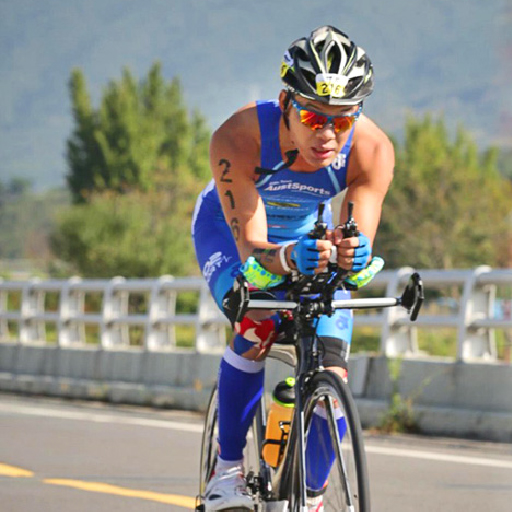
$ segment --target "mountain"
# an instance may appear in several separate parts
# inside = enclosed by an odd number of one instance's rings
[[[290,42],[320,25],[331,24],[346,31],[372,57],[376,78],[375,93],[365,104],[365,111],[389,133],[400,137],[407,112],[418,114],[428,111],[444,115],[448,126],[452,129],[461,122],[481,145],[510,143],[499,122],[506,108],[512,109],[506,87],[512,75],[502,63],[511,20],[506,0],[454,2],[450,0],[369,0],[358,2],[342,0],[261,0],[254,2],[239,0],[66,0],[0,0],[0,181],[7,181],[12,177],[29,178],[39,190],[62,185],[66,171],[65,142],[72,128],[67,84],[72,67],[83,68],[93,100],[97,106],[103,88],[109,80],[119,77],[123,66],[128,66],[138,77],[146,74],[154,60],[161,60],[165,77],[179,76],[183,84],[187,103],[192,108],[198,108],[208,119],[212,129],[234,110],[252,99],[275,97],[280,87],[278,71],[282,55]]]

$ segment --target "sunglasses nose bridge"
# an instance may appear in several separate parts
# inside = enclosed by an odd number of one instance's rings
[[[315,131],[315,133],[319,136],[324,139],[331,139],[335,137],[338,132],[335,125],[334,121],[332,119],[327,121],[323,124],[324,125],[318,127]]]

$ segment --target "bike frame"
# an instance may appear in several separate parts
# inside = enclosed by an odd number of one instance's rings
[[[407,309],[413,322],[416,318],[423,301],[423,287],[419,274],[414,273],[401,296],[396,298],[384,297],[380,298],[332,300],[338,279],[328,281],[328,275],[303,276],[292,282],[292,289],[287,291],[286,300],[252,299],[248,284],[242,275],[237,276],[232,293],[225,303],[225,307],[234,314],[234,320],[240,322],[248,310],[292,311],[294,324],[293,335],[293,345],[296,357],[291,365],[295,367],[295,406],[287,443],[281,463],[274,472],[261,455],[266,431],[266,414],[265,399],[263,394],[253,422],[253,435],[258,463],[257,476],[252,471],[246,476],[248,487],[266,503],[265,511],[306,510],[306,491],[305,478],[306,470],[305,451],[306,439],[304,405],[308,395],[312,391],[308,387],[308,380],[325,371],[319,354],[315,320],[324,315],[330,316],[338,309],[355,309],[384,308],[400,305]],[[332,438],[336,438],[337,428],[332,418],[334,405],[331,398],[326,405],[329,415],[329,427]],[[346,475],[345,463],[341,454],[341,445],[338,441],[336,448],[340,473]],[[349,509],[353,508],[349,492],[346,492]],[[349,482],[344,482],[345,492],[349,489]],[[196,510],[203,510],[200,505]],[[345,286],[341,283],[340,288]]]
[[[266,421],[264,396],[256,415],[253,427],[254,440],[260,468],[258,487],[264,501],[285,502],[291,494],[290,490],[293,485],[298,485],[298,494],[300,498],[299,509],[306,507],[306,493],[305,478],[306,470],[305,451],[306,437],[303,399],[308,381],[315,373],[326,371],[320,364],[318,350],[318,341],[314,324],[314,319],[329,312],[333,312],[337,309],[360,309],[393,307],[399,305],[412,309],[411,318],[416,318],[423,299],[421,283],[418,275],[413,284],[418,287],[417,301],[404,300],[407,290],[402,297],[394,298],[385,297],[377,298],[331,300],[330,303],[312,302],[305,305],[312,308],[311,317],[307,320],[308,314],[303,311],[304,305],[300,301],[288,300],[271,300],[251,299],[245,300],[245,309],[299,311],[295,323],[295,346],[297,362],[295,370],[296,388],[294,414],[285,451],[279,467],[272,478],[272,471],[261,455],[261,450],[266,428]],[[297,504],[289,503],[289,510],[295,510]],[[340,450],[339,443],[336,449]],[[335,428],[332,424],[329,428]]]

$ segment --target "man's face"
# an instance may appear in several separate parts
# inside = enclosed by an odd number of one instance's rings
[[[330,165],[334,160],[348,139],[353,120],[348,118],[335,120],[327,116],[340,116],[357,113],[359,105],[349,106],[339,106],[327,105],[314,100],[295,95],[288,108],[288,116],[290,128],[290,134],[302,158],[313,168],[320,168]],[[336,131],[335,126],[342,129]],[[322,114],[328,118],[321,118]]]

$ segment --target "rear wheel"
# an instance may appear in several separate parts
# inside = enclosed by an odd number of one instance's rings
[[[205,418],[201,445],[200,460],[200,474],[198,504],[197,510],[204,510],[204,499],[208,482],[214,474],[219,451],[218,436],[218,389],[216,384],[212,390]],[[258,477],[260,468],[259,449],[260,441],[256,435],[258,429],[251,427],[248,434],[248,441],[244,453],[244,465],[245,473],[249,486],[254,485],[255,477]],[[261,414],[260,410],[257,414]]]
[[[349,512],[370,512],[370,502],[369,485],[361,426],[357,409],[349,388],[336,374],[326,371],[315,374],[309,382],[304,403],[304,409],[306,469],[306,483],[316,488],[307,491],[310,498],[316,496],[317,501],[323,501],[324,511]],[[313,430],[321,435],[310,435]],[[293,498],[292,503],[301,502]],[[327,476],[324,482],[323,476]]]
[[[203,431],[200,456],[200,474],[199,497],[201,503],[203,502],[207,484],[211,477],[214,471],[216,463],[218,451],[218,410],[217,406],[218,400],[218,390],[216,384],[212,390],[206,414]]]

